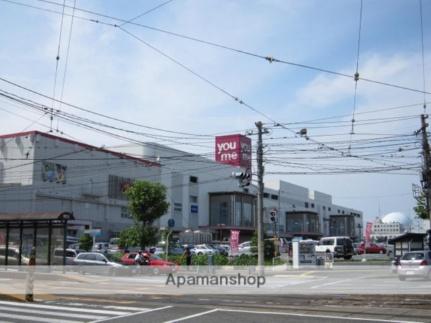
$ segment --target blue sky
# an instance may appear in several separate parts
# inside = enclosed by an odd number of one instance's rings
[[[67,78],[65,83],[64,100],[96,111],[166,129],[208,134],[236,132],[251,128],[256,120],[269,121],[256,114],[116,28],[74,19]],[[341,72],[351,75],[355,70],[360,0],[320,1],[247,0],[229,1],[203,0],[175,0],[141,18],[137,22],[248,51]],[[279,122],[293,122],[352,113],[354,81],[292,66],[273,63],[125,24],[126,29]],[[422,73],[419,12],[419,0],[364,0],[359,72],[364,77],[422,89]],[[55,62],[60,26],[60,16],[0,1],[0,76],[50,95],[53,91]],[[281,176],[286,180],[334,195],[334,202],[362,210],[367,218],[375,218],[379,203],[381,212],[401,211],[410,215],[414,202],[411,194],[411,184],[418,181],[419,175],[366,175],[306,176]],[[357,112],[423,102],[423,95],[359,81]],[[129,19],[163,2],[151,1],[77,0],[77,6],[109,15]],[[419,117],[412,119],[407,118],[422,113],[421,106],[408,109],[369,114],[362,118],[386,118],[396,116],[406,116],[405,120],[385,124],[358,126],[357,133],[376,132],[394,134],[413,133],[419,126]],[[32,123],[10,113],[19,113],[32,120],[38,120],[40,115],[22,111],[1,99],[0,106],[3,110],[2,133],[19,132]],[[110,137],[96,136],[91,132],[60,121],[60,129],[77,139],[97,145],[112,145],[124,143]],[[427,90],[431,91],[430,77],[431,2],[423,0],[425,52]],[[310,136],[323,141],[349,139],[348,128],[309,129]],[[65,17],[62,37],[57,95],[62,81],[70,19]],[[197,147],[184,144],[176,147],[199,153],[213,152],[213,142],[207,139]],[[61,11],[61,7],[51,5],[35,0],[16,0],[23,3]],[[44,117],[31,127],[46,131],[48,118]],[[31,97],[26,93],[1,83],[0,88]],[[282,171],[293,169],[267,164],[267,171]],[[293,135],[287,131],[274,130],[268,137]],[[367,163],[347,158],[341,163],[363,165]],[[335,133],[345,133],[336,137],[317,137]],[[66,111],[76,113],[66,107],[61,107]],[[36,98],[48,105],[52,103]],[[338,120],[351,120],[347,117]]]

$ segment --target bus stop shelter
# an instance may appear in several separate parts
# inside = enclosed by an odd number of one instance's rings
[[[30,254],[33,248],[36,255],[36,265],[66,265],[66,252],[67,224],[69,220],[74,220],[73,214],[69,212],[41,212],[39,213],[0,213],[0,265],[10,266],[13,265],[28,265]],[[54,257],[55,251],[60,249],[61,257]]]
[[[409,232],[389,240],[388,244],[394,245],[394,257],[402,256],[406,253],[412,251],[417,251],[424,250],[425,246],[425,240],[426,234],[422,233],[411,233]]]

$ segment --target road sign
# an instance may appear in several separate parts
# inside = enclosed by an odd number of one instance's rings
[[[84,233],[88,234],[93,237],[97,237],[101,236],[102,230],[100,229],[91,229],[89,230],[85,230]]]
[[[172,218],[171,217],[168,221],[168,227],[171,228],[175,226],[175,220]]]

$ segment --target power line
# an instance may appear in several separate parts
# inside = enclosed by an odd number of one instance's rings
[[[146,125],[124,120],[107,115],[97,112],[72,104],[68,103],[64,101],[53,98],[40,92],[36,91],[14,82],[8,80],[0,76],[0,80],[6,83],[14,86],[26,91],[56,102],[78,110],[92,114],[101,117],[123,123],[139,127],[168,133],[185,135],[199,137],[213,137],[212,135],[200,134],[196,134],[185,132],[169,130],[153,127]]]
[[[426,88],[426,83],[425,68],[425,64],[424,45],[424,36],[423,19],[423,15],[422,0],[419,0],[420,27],[421,39],[421,46],[422,66],[422,74],[423,88],[424,92],[425,92]],[[423,92],[424,102],[424,106],[423,104],[424,112],[425,114],[426,110],[426,93],[424,93]]]
[[[61,43],[62,37],[63,23],[64,19],[64,15],[66,0],[63,0],[62,13],[61,17],[59,34],[57,50],[54,79],[53,90],[53,98],[57,97],[56,96],[56,89],[57,81],[58,71],[60,56]],[[54,101],[52,101],[52,104],[50,112],[50,132],[53,132],[52,125],[53,125],[53,121]]]
[[[166,5],[170,3],[175,0],[168,0],[142,13],[127,21],[126,21],[119,25],[119,27],[121,27],[138,19]]]
[[[361,34],[362,28],[363,6],[363,0],[360,0],[359,21],[358,36],[357,45],[356,66],[354,77],[354,90],[353,107],[351,123],[351,128],[350,141],[351,141],[354,133],[355,119],[355,114],[357,106],[357,100],[358,82],[360,74],[359,73],[359,62],[360,56]],[[350,142],[348,148],[348,152],[350,155],[351,151],[351,142]]]
[[[68,66],[70,50],[72,33],[73,29],[74,15],[75,14],[76,0],[74,0],[72,15],[70,22],[69,31],[68,42],[66,52],[66,57],[64,70],[62,84],[60,97],[60,101],[64,100],[63,99],[64,91],[66,80]],[[59,121],[57,118],[57,127],[56,131],[59,132]],[[61,108],[61,102],[59,108],[60,110]]]
[[[239,49],[209,41],[204,40],[193,37],[154,27],[133,22],[130,22],[129,24],[146,29],[155,31],[177,37],[219,48],[262,59],[270,63],[279,63],[293,66],[301,68],[325,73],[352,79],[354,79],[354,75],[334,71],[327,69],[276,58],[271,56],[267,56]],[[387,82],[380,81],[367,78],[359,77],[360,80],[367,82],[395,88],[413,92],[431,94],[431,92],[421,90]],[[81,8],[76,8],[76,10],[101,17],[107,18],[122,23],[127,22],[127,20]],[[27,7],[56,14],[61,14],[57,11],[25,4],[11,0],[0,0],[0,1]],[[76,16],[78,19],[109,26],[119,28],[119,25],[102,21],[97,19],[88,18],[80,16]],[[38,1],[58,6],[61,4],[48,0],[36,0]]]

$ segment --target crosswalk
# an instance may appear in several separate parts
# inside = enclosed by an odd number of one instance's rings
[[[98,305],[74,303],[70,303],[66,304],[62,303],[26,303],[18,302],[0,301],[0,322],[14,323],[23,322],[66,323],[93,322],[101,322],[116,318],[126,317],[132,315],[139,314],[155,310],[151,308],[132,307],[126,306]]]

